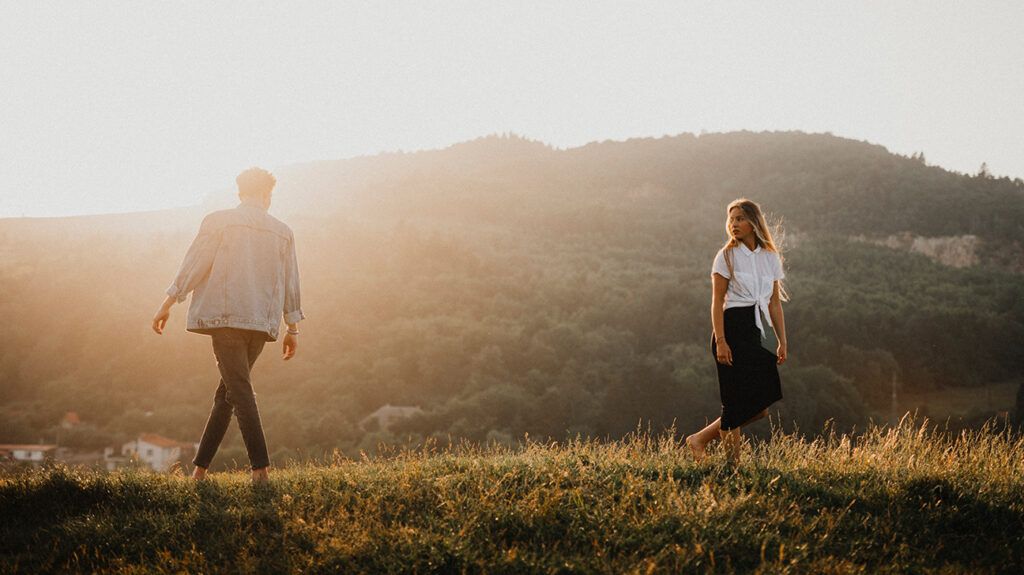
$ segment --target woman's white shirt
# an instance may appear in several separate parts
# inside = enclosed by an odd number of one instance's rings
[[[725,247],[718,252],[712,265],[712,274],[716,273],[729,280],[728,287],[725,297],[724,309],[755,305],[764,315],[769,326],[772,325],[768,307],[774,288],[774,281],[785,278],[779,254],[765,249],[761,246],[752,251],[741,242],[738,247],[730,249],[733,273],[731,278],[725,258]],[[765,332],[761,318],[761,313],[755,313],[755,322],[763,337]]]

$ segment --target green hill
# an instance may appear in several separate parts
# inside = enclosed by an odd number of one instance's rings
[[[294,467],[274,472],[269,486],[254,488],[241,473],[216,474],[200,485],[182,477],[132,472],[101,474],[59,468],[0,477],[0,571],[15,573],[573,573],[1019,573],[1024,563],[1024,438],[991,422],[978,431],[951,434],[908,417],[897,428],[873,427],[857,435],[837,435],[828,428],[812,441],[776,429],[771,441],[744,445],[742,464],[733,471],[715,451],[707,462],[697,465],[672,436],[634,432],[620,442],[572,441],[561,445],[530,442],[515,449],[464,447],[399,452],[359,461],[337,458],[331,465]]]
[[[1024,238],[1024,179],[960,174],[927,164],[923,158],[895,155],[882,146],[824,134],[746,131],[600,142],[562,151],[514,136],[489,136],[436,151],[395,154],[295,166],[282,171],[290,181],[280,191],[293,196],[296,215],[317,205],[327,212],[371,210],[419,218],[448,216],[479,224],[482,216],[506,224],[550,218],[552,208],[585,216],[593,205],[623,210],[617,225],[646,230],[654,223],[683,222],[699,226],[694,232],[720,231],[723,205],[740,195],[757,199],[802,233],[881,236],[906,232],[927,237],[973,234],[996,243],[1012,243],[1019,259]]]
[[[273,460],[316,458],[338,449],[352,457],[379,445],[465,439],[513,442],[513,438],[622,437],[642,421],[656,429],[697,427],[720,410],[709,337],[710,262],[724,239],[724,206],[736,196],[748,195],[785,220],[790,360],[782,369],[784,399],[772,409],[784,428],[816,429],[829,418],[842,430],[889,418],[895,409],[920,408],[939,420],[956,413],[956,425],[973,426],[1001,412],[1019,418],[1024,398],[1003,392],[1022,385],[1024,326],[1023,181],[953,173],[875,145],[823,134],[737,132],[596,143],[563,151],[517,137],[488,137],[442,149],[282,167],[272,209],[296,229],[307,321],[298,358],[284,365],[270,346],[254,375]],[[216,379],[208,339],[183,332],[184,306],[175,307],[167,334],[156,338],[147,326],[201,219],[202,209],[133,215],[0,221],[0,311],[12,326],[0,356],[0,440],[13,443],[55,439],[62,414],[75,410],[86,424],[60,441],[97,449],[148,431],[193,441],[205,419]],[[369,413],[388,404],[420,406],[423,413],[384,431],[359,425]],[[982,398],[943,412],[949,390],[978,390],[955,397]],[[221,463],[242,456],[240,441],[232,429]],[[229,195],[212,197],[205,209],[234,204]]]

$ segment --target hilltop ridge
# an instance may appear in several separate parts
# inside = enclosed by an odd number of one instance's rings
[[[493,135],[458,143],[443,149],[397,153],[282,167],[279,194],[293,215],[334,212],[388,214],[386,206],[411,205],[428,210],[431,204],[464,203],[466,217],[504,202],[529,203],[542,210],[572,202],[580,208],[594,204],[636,209],[638,200],[664,213],[698,212],[704,221],[730,199],[744,195],[760,200],[800,232],[884,237],[907,233],[924,238],[973,235],[988,243],[1008,243],[1019,249],[1024,237],[1024,180],[961,174],[926,164],[923,157],[894,155],[882,145],[824,134],[743,131],[597,142],[561,150],[519,136]],[[515,218],[523,207],[506,212],[506,221]],[[984,260],[990,248],[978,250]],[[637,195],[639,189],[656,192]],[[406,209],[400,217],[413,215]]]

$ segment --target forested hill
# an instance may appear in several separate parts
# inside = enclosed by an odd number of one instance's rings
[[[492,136],[442,149],[280,167],[272,211],[293,226],[297,238],[306,315],[299,357],[285,365],[270,346],[256,371],[260,402],[272,446],[306,452],[371,449],[380,441],[449,437],[508,442],[517,437],[620,436],[638,425],[693,427],[716,415],[720,405],[709,346],[709,263],[724,239],[724,206],[737,196],[751,197],[784,222],[789,302],[786,309],[791,359],[782,369],[785,400],[774,408],[782,423],[812,430],[829,417],[845,427],[890,416],[895,407],[943,413],[922,398],[946,390],[974,388],[987,402],[960,407],[969,420],[1021,409],[1001,391],[1017,385],[1024,361],[1017,348],[1024,339],[1024,227],[1024,181],[953,173],[875,145],[826,135],[742,132],[596,143],[563,151],[517,137]],[[147,430],[186,440],[200,433],[216,378],[206,338],[183,332],[185,306],[175,307],[168,333],[157,338],[147,326],[196,229],[203,209],[120,216],[0,220],[0,310],[14,326],[0,355],[0,441],[32,441],[53,436],[62,413],[74,409],[90,426],[69,440],[98,445]],[[385,404],[415,406],[423,411],[385,431],[363,419]],[[212,195],[204,210],[235,205],[230,192]]]
[[[460,213],[470,220],[513,221],[533,216],[550,217],[550,207],[605,206],[611,208],[652,209],[658,213],[699,213],[701,222],[711,218],[717,226],[722,204],[742,195],[754,198],[782,216],[794,231],[879,237],[905,233],[927,237],[973,235],[1002,244],[1009,240],[1018,250],[1024,233],[1024,181],[981,175],[964,175],[927,165],[923,155],[908,157],[892,154],[882,146],[822,134],[738,132],[601,142],[566,150],[555,150],[541,143],[514,137],[491,136],[430,152],[387,154],[366,158],[301,165],[287,169],[288,180],[280,195],[296,195],[296,212],[360,207],[420,216]]]

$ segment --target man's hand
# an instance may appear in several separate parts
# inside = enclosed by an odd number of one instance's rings
[[[283,339],[283,360],[288,360],[295,356],[297,345],[297,336],[286,333]]]
[[[175,299],[169,296],[168,296],[155,314],[152,321],[152,330],[159,335],[162,335],[162,331],[169,319],[170,311],[171,306],[175,303]]]

